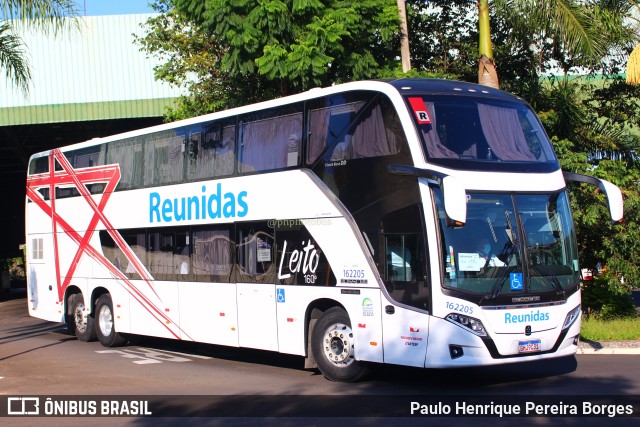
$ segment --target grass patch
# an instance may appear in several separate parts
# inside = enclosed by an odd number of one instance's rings
[[[600,341],[638,340],[640,340],[640,318],[617,319],[613,320],[600,320],[592,318],[584,318],[583,316],[582,321],[580,338],[583,340]]]

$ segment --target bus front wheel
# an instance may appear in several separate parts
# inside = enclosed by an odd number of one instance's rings
[[[68,300],[68,304],[70,308],[70,314],[67,320],[67,324],[69,331],[73,333],[77,338],[79,340],[84,342],[95,341],[96,337],[95,322],[93,317],[88,313],[84,304],[84,299],[82,293],[77,293],[70,296]]]
[[[106,347],[122,346],[127,340],[115,330],[114,323],[113,305],[112,300],[109,294],[104,294],[97,300],[95,313],[96,324],[96,330],[98,338],[101,344]]]
[[[343,308],[333,307],[322,314],[314,326],[312,333],[312,351],[314,359],[320,371],[329,381],[354,382],[363,378],[368,370],[354,358],[354,338],[349,317]]]

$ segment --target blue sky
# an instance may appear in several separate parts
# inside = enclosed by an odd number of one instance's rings
[[[155,12],[148,4],[151,0],[75,0],[78,6],[78,16],[85,16],[127,14],[150,13]]]

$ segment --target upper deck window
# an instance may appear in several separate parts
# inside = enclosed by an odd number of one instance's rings
[[[299,157],[303,132],[303,121],[302,104],[291,105],[270,110],[251,113],[240,117],[240,130],[238,156],[238,168],[240,173],[248,173],[273,170],[299,165]]]
[[[408,100],[421,136],[429,162],[462,169],[483,169],[521,171],[550,171],[558,169],[558,163],[546,134],[534,113],[525,103],[495,100],[486,98],[434,96],[415,97],[409,96]]]
[[[313,165],[321,156],[326,164],[344,165],[348,160],[388,156],[400,153],[406,144],[406,139],[402,130],[397,114],[390,101],[385,97],[364,92],[359,93],[335,95],[315,101],[311,105],[309,111],[309,149],[307,155],[307,162]]]

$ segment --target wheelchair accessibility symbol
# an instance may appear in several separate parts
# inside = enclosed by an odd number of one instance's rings
[[[284,303],[285,301],[285,289],[281,288],[277,288],[276,291],[277,291],[276,298],[277,302],[280,303]]]
[[[522,273],[510,273],[510,286],[511,290],[523,290],[523,286]]]

